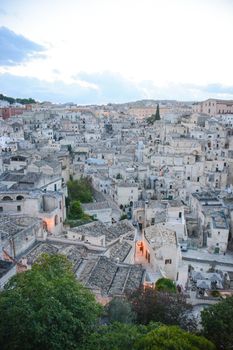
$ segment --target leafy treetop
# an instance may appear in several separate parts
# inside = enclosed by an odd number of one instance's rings
[[[3,94],[0,94],[0,100],[6,101],[10,103],[11,104],[16,103],[16,102],[24,105],[29,104],[34,104],[37,102],[33,99],[31,98],[16,98],[4,96]]]
[[[0,295],[0,348],[3,350],[14,349],[35,350],[40,349],[51,350],[76,349],[78,344],[83,344],[95,326],[101,310],[100,305],[96,303],[94,296],[75,280],[71,265],[68,261],[65,256],[57,255],[42,255],[38,262],[33,265],[32,269],[13,277]]]
[[[233,350],[233,322],[232,324],[233,316],[233,296],[232,296],[225,299],[214,305],[209,306],[209,307],[204,309],[201,314],[201,320],[203,328],[203,334],[209,339],[216,344],[218,349]]]

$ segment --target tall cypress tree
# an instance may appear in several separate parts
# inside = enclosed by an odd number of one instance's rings
[[[159,105],[158,103],[157,106],[155,117],[155,120],[161,120],[160,116]]]

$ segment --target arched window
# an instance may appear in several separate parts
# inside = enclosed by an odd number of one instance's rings
[[[58,215],[55,215],[54,222],[55,226],[58,225]]]
[[[47,222],[43,221],[43,229],[47,231],[48,231],[48,229]]]
[[[21,195],[18,195],[16,198],[16,200],[23,200],[25,198]]]
[[[4,201],[12,201],[13,199],[12,198],[8,196],[5,196],[1,199]]]

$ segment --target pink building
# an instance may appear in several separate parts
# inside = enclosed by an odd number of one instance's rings
[[[199,113],[203,113],[212,116],[214,116],[218,114],[233,114],[233,100],[226,100],[212,99],[208,99],[208,100],[201,102],[197,104],[193,105],[193,111]]]

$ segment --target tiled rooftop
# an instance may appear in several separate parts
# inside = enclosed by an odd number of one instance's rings
[[[0,236],[4,239],[9,238],[29,227],[34,224],[35,224],[39,221],[38,219],[26,217],[9,215],[0,215]]]
[[[129,253],[132,248],[132,247],[130,244],[123,240],[123,242],[121,243],[119,242],[115,244],[114,245],[113,247],[109,248],[110,254],[110,258],[116,261],[116,259],[119,259],[119,262],[123,262]]]
[[[86,286],[91,289],[95,290],[99,290],[102,295],[117,295],[131,292],[138,288],[142,282],[144,274],[144,270],[141,265],[117,264],[107,257],[101,256],[93,268],[93,262],[91,262],[91,269],[89,265],[87,266],[90,274],[89,278],[86,282]],[[83,274],[87,275],[87,270],[84,274]]]

